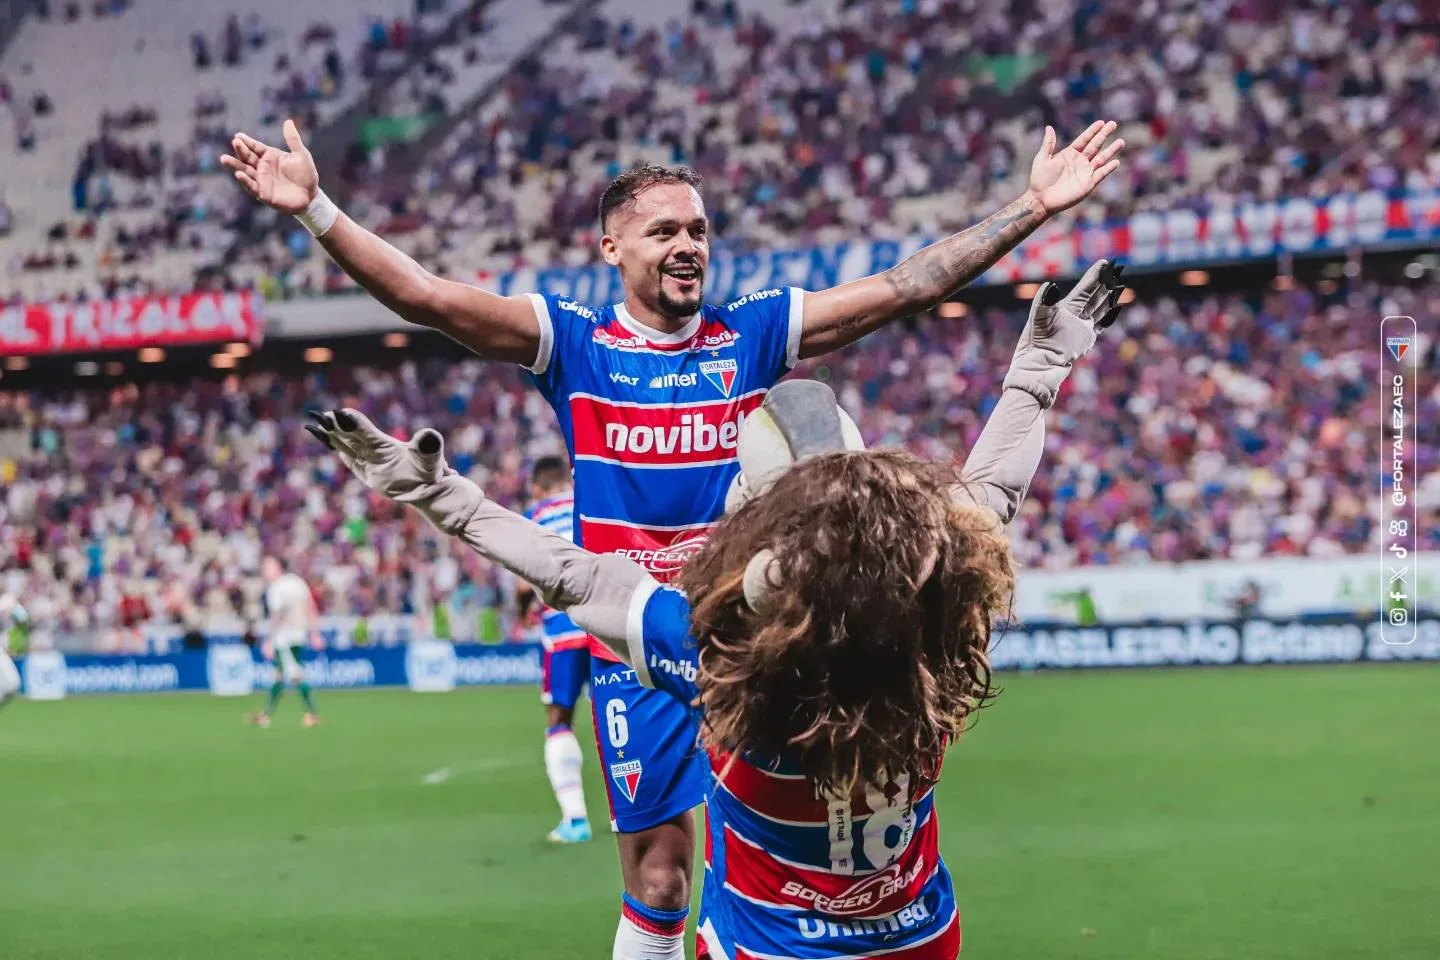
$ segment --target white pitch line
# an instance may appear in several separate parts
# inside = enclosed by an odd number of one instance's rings
[[[427,786],[439,785],[447,782],[461,774],[488,773],[518,767],[518,763],[493,759],[479,761],[469,764],[445,766],[426,774],[421,780],[421,784]]]

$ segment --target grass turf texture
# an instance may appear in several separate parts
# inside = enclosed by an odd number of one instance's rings
[[[400,692],[319,693],[325,726],[301,730],[298,701],[289,695],[270,731],[243,726],[245,703],[199,696],[76,699],[54,704],[20,703],[0,713],[0,956],[8,960],[167,958],[353,960],[372,958],[551,960],[608,958],[620,889],[613,845],[603,832],[587,847],[554,849],[541,840],[557,818],[540,763],[543,718],[533,690],[503,689],[426,696]],[[1005,677],[1006,693],[953,755],[940,794],[943,851],[956,876],[968,958],[1168,958],[1427,958],[1440,957],[1440,913],[1433,902],[1440,856],[1440,672],[1430,666],[1054,674]],[[586,770],[592,812],[604,811],[600,773],[591,753]]]

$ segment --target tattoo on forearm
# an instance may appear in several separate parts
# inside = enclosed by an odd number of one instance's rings
[[[902,316],[928,308],[944,299],[979,276],[1045,221],[1044,212],[1037,202],[1021,197],[977,225],[922,249],[883,274],[884,278],[900,299],[903,308],[895,315]]]

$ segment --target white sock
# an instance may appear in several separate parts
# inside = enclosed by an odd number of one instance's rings
[[[563,817],[567,820],[588,818],[581,774],[583,763],[583,754],[575,736],[569,727],[554,727],[548,732],[544,750],[545,769]]]
[[[647,907],[625,894],[622,901],[622,913],[615,939],[612,960],[685,960],[683,941],[688,908],[678,911],[662,911]]]

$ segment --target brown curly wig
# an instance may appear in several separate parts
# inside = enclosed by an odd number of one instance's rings
[[[698,680],[707,746],[730,752],[795,757],[816,788],[831,796],[906,776],[914,789],[934,776],[946,747],[962,730],[968,717],[995,695],[987,655],[993,617],[1008,610],[1016,581],[1007,541],[992,512],[955,502],[949,490],[959,481],[953,465],[926,462],[898,450],[831,454],[803,461],[780,478],[771,489],[719,523],[707,545],[678,578],[692,603],[691,626],[698,648]],[[742,591],[746,565],[766,547],[776,554],[780,575],[763,617],[751,609]]]

